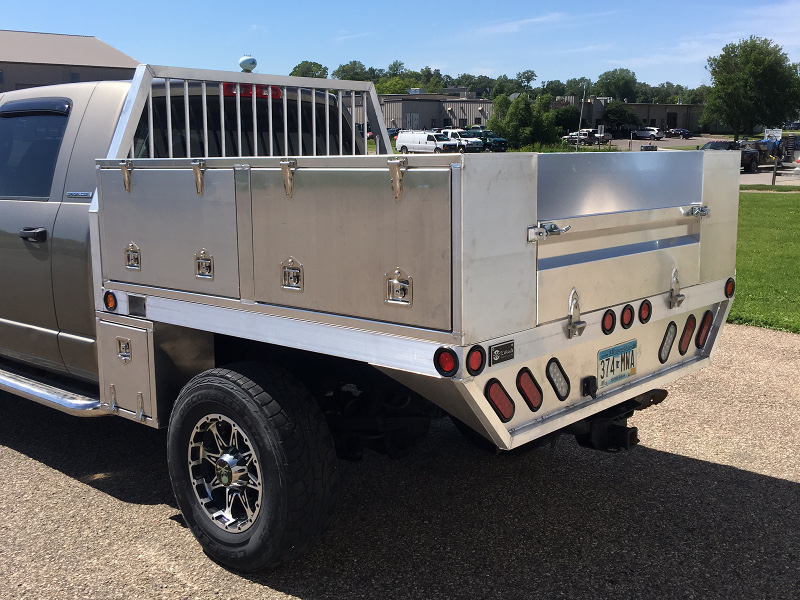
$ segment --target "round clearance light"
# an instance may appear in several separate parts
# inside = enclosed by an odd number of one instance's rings
[[[616,316],[613,310],[609,309],[604,314],[601,325],[603,333],[607,335],[611,334],[614,330],[616,325]]]
[[[477,376],[483,371],[486,364],[486,354],[484,349],[479,345],[477,345],[472,347],[468,353],[466,361],[466,367],[469,374],[473,376]]]
[[[734,295],[735,289],[735,281],[733,278],[729,278],[726,282],[724,292],[726,298],[730,298]]]
[[[451,348],[439,348],[434,355],[434,365],[438,373],[444,377],[451,377],[455,375],[458,370],[459,363],[457,354]]]
[[[702,349],[705,345],[709,336],[713,322],[713,313],[709,310],[706,311],[701,320],[700,326],[695,340],[695,344],[698,349]]]
[[[659,350],[658,358],[663,365],[668,359],[673,345],[677,335],[677,326],[674,322],[670,322],[667,328]]]
[[[639,319],[642,324],[647,323],[650,319],[652,315],[652,306],[650,300],[644,300],[641,304],[639,308]]]
[[[531,411],[535,412],[541,407],[543,400],[543,393],[541,388],[529,369],[525,366],[518,374],[516,382],[517,388]]]
[[[563,402],[569,396],[570,390],[570,382],[559,361],[555,358],[551,358],[546,367],[546,376],[557,396]]]
[[[626,329],[630,328],[634,322],[635,314],[634,308],[629,304],[623,308],[620,318],[620,323],[623,328]]]
[[[689,315],[679,342],[679,352],[681,356],[685,355],[688,349],[695,331],[696,323],[696,319],[693,315]]]
[[[493,378],[487,384],[485,388],[484,394],[502,422],[507,422],[511,420],[514,415],[515,409],[513,402],[502,385],[498,380]]]
[[[118,305],[116,297],[114,293],[110,291],[106,291],[103,296],[104,305],[107,310],[112,312],[116,310]]]

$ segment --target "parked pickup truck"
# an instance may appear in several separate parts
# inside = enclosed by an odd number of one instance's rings
[[[760,153],[758,149],[750,146],[743,145],[736,141],[721,140],[709,141],[701,147],[700,150],[707,150],[740,151],[740,165],[743,170],[750,173],[755,173],[758,169],[760,161]]]
[[[0,390],[79,416],[116,415],[150,427],[166,428],[168,466],[175,497],[186,523],[211,559],[244,572],[280,564],[306,551],[331,521],[339,486],[336,458],[357,459],[369,450],[400,459],[426,434],[431,420],[449,416],[472,441],[507,451],[567,434],[596,450],[628,449],[639,441],[627,418],[665,398],[664,384],[709,364],[734,295],[739,158],[731,153],[684,152],[603,154],[393,155],[372,83],[140,66],[131,82],[78,83],[6,92],[0,100]],[[370,154],[354,123],[375,133],[375,154]]]

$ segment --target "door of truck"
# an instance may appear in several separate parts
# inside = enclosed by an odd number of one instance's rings
[[[58,325],[55,312],[51,274],[51,252],[53,227],[60,205],[63,177],[54,177],[71,107],[70,99],[49,97],[6,101],[0,108],[0,282],[0,354],[53,369],[64,370],[58,344]]]

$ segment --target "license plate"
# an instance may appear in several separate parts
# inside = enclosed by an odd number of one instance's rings
[[[598,367],[597,372],[598,388],[601,389],[605,387],[621,381],[636,374],[636,358],[637,340],[634,340],[609,348],[601,350],[598,354]]]

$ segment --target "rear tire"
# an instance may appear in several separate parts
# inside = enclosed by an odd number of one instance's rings
[[[434,149],[434,153],[438,154],[442,152],[441,148],[437,147],[435,148]]]
[[[308,391],[288,373],[277,367],[245,363],[227,368],[212,369],[193,378],[180,393],[170,417],[167,454],[170,477],[178,505],[188,526],[209,556],[222,565],[241,571],[256,571],[285,562],[307,551],[330,522],[338,495],[338,477],[333,441],[322,413]]]
[[[407,154],[408,152],[408,150],[406,146],[402,146],[400,150],[401,153],[403,154]]]

